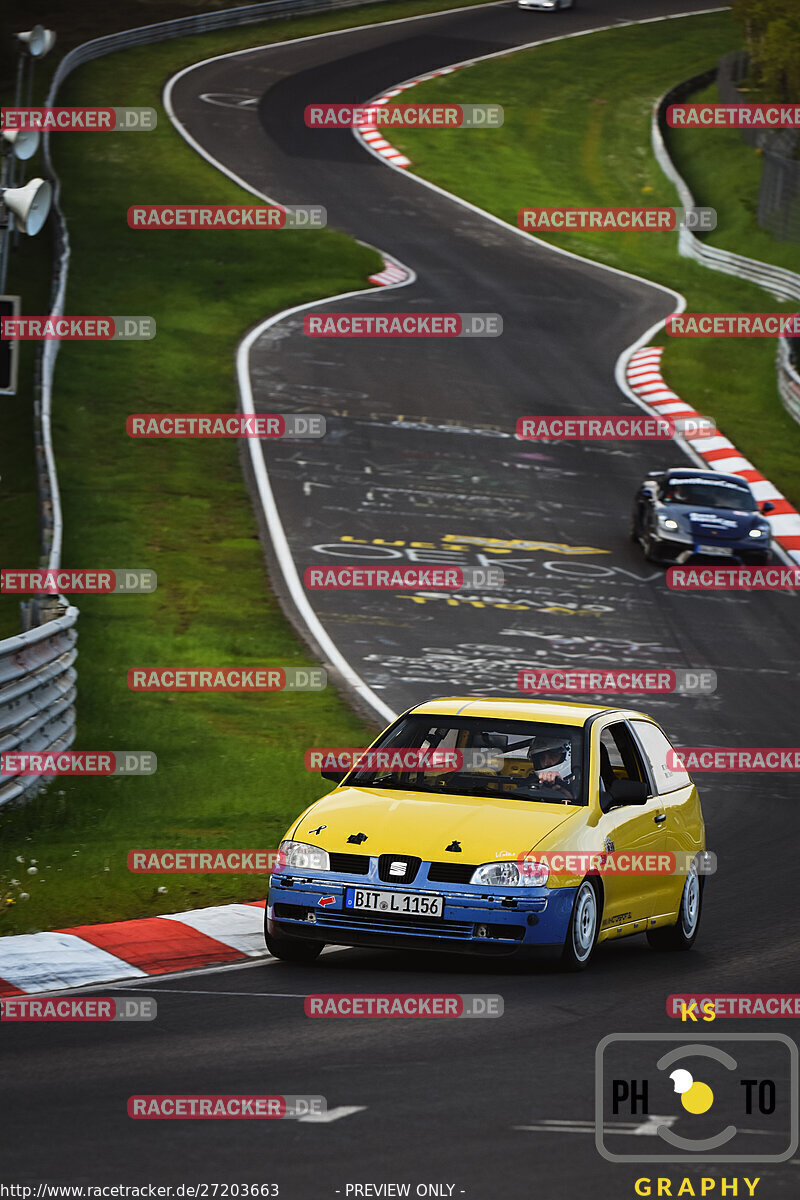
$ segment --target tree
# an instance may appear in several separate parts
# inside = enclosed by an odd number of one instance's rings
[[[761,92],[760,99],[769,102],[796,102],[800,100],[800,7],[796,0],[733,0],[733,14],[743,28],[750,60],[750,72],[749,83]]]

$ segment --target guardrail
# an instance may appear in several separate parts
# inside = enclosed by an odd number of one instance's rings
[[[35,628],[0,643],[0,751],[55,752],[68,748],[75,738],[76,673],[75,669],[78,609],[63,604],[64,613]],[[37,790],[52,777],[0,774],[0,805]]]
[[[788,270],[708,245],[685,227],[679,231],[679,253],[694,260],[711,269],[753,282],[781,301],[800,300],[800,275]],[[717,71],[715,67],[680,83],[664,94],[654,106],[651,123],[651,145],[660,167],[677,189],[681,205],[688,208],[695,206],[694,198],[687,184],[676,168],[667,150],[665,138],[667,106],[681,101],[688,95],[705,87],[716,78]],[[789,344],[785,338],[779,338],[777,358],[778,389],[783,403],[790,415],[800,423],[800,379],[791,364]]]
[[[377,3],[389,3],[391,0],[267,0],[267,2],[184,17],[132,29],[90,40],[69,51],[60,62],[54,74],[46,104],[51,105],[61,84],[76,67],[117,50],[152,44],[170,39],[257,23],[290,15],[303,15]]]
[[[35,626],[16,636],[0,640],[0,751],[59,751],[73,744],[75,733],[77,610],[62,596],[23,606],[23,624]],[[60,86],[77,67],[116,51],[292,15],[310,14],[390,0],[272,0],[262,3],[156,23],[87,41],[69,51],[58,63],[44,104],[54,106]],[[41,544],[40,566],[53,571],[61,565],[63,522],[51,431],[54,377],[59,341],[42,342],[36,357],[34,384],[34,423]],[[50,316],[63,316],[71,248],[61,203],[60,182],[50,156],[49,132],[43,140],[43,172],[53,184],[53,197],[51,226],[54,243],[54,270],[51,283]],[[51,776],[0,776],[0,804],[36,793]]]
[[[800,424],[800,376],[793,366],[791,360],[789,346],[786,339],[780,338],[777,359],[778,381],[778,387],[784,407],[795,420]]]

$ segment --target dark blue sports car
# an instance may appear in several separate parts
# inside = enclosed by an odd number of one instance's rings
[[[742,564],[763,565],[771,560],[771,529],[764,515],[773,510],[774,505],[768,501],[758,504],[748,483],[739,476],[694,468],[673,468],[666,471],[651,472],[640,487],[634,503],[630,538],[640,544],[647,559],[653,562],[683,563],[694,557],[725,557]]]

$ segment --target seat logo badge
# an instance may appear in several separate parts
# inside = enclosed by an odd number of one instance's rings
[[[405,875],[407,868],[407,862],[398,860],[391,862],[389,874],[392,876],[401,876]]]

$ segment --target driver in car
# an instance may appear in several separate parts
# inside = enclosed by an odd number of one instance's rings
[[[528,740],[509,746],[500,775],[515,780],[506,790],[514,791],[521,787],[526,790],[556,792],[555,796],[546,798],[567,803],[573,802],[575,797],[571,785],[573,778],[571,742],[568,737],[540,734]]]
[[[532,741],[528,750],[528,758],[533,764],[538,784],[557,791],[565,803],[573,800],[573,794],[567,782],[572,777],[571,754],[571,743],[566,739],[543,736],[537,736]]]

